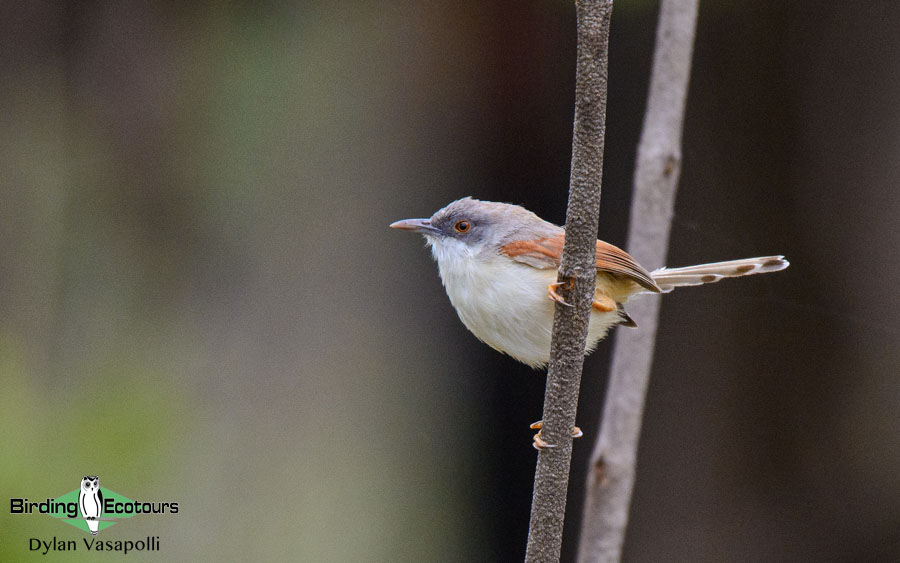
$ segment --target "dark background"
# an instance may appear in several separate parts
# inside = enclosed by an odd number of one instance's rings
[[[527,424],[540,417],[544,377],[477,342],[457,320],[422,241],[386,228],[396,219],[425,216],[462,195],[518,203],[559,224],[564,220],[570,149],[574,74],[574,8],[566,1],[237,4],[6,2],[0,8],[0,399],[2,497],[54,498],[75,488],[82,474],[100,474],[103,486],[134,499],[180,502],[179,516],[136,518],[103,531],[103,540],[161,535],[162,554],[130,555],[134,560],[517,561],[524,556],[535,457]],[[900,3],[760,2],[732,0],[701,5],[685,130],[684,160],[668,263],[674,266],[782,252],[793,262],[786,272],[679,291],[665,296],[625,557],[626,562],[900,561],[900,370],[896,251],[900,242]],[[600,238],[624,245],[634,160],[648,84],[657,3],[619,0],[615,5],[610,48],[610,85]],[[576,444],[564,557],[574,561],[582,485],[604,393],[611,346],[607,342],[586,361],[578,420],[588,436]],[[3,516],[0,560],[26,558],[28,537],[80,539],[80,532],[40,516]]]

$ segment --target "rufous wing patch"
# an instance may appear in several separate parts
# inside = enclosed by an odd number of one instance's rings
[[[564,241],[564,235],[560,234],[551,237],[529,240],[513,241],[501,247],[500,252],[516,261],[541,269],[557,268],[560,262]],[[598,240],[596,252],[597,270],[629,278],[648,290],[655,292],[661,292],[651,275],[624,251],[613,245]]]
[[[514,260],[539,269],[546,269],[557,268],[561,258],[563,243],[563,235],[533,240],[520,240],[511,242],[501,247],[500,252]]]

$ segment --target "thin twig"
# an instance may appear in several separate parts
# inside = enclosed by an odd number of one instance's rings
[[[640,327],[633,331],[619,331],[616,336],[610,380],[601,425],[590,466],[578,558],[580,563],[620,561],[634,480],[637,449],[653,355],[659,308],[658,298],[643,298],[629,307],[629,313]],[[649,97],[636,166],[628,250],[641,264],[653,267],[664,265],[681,162],[681,142],[685,103],[695,34],[698,0],[662,0],[659,19]]]
[[[543,449],[538,456],[526,559],[528,563],[559,561],[576,410],[596,272],[596,247],[603,159],[607,88],[607,50],[612,0],[581,0],[576,3],[578,45],[577,57],[575,113],[571,173],[564,247],[557,280],[574,282],[568,287],[562,286],[560,293],[573,307],[555,306],[551,352],[545,396],[542,433],[544,440],[555,447]]]

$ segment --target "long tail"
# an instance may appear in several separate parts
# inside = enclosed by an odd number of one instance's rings
[[[779,271],[789,267],[789,262],[782,256],[768,256],[698,265],[678,268],[661,268],[652,272],[653,279],[664,293],[670,292],[677,287],[699,285],[716,282],[724,278],[744,276]]]

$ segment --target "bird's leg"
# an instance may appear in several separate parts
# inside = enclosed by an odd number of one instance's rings
[[[547,287],[548,297],[552,300],[565,306],[573,306],[568,303],[557,293],[556,289],[560,287],[564,287],[567,289],[571,289],[575,283],[571,278],[564,281],[551,283]]]
[[[595,294],[595,297],[592,304],[592,308],[600,312],[607,312],[605,313],[616,311],[618,307],[615,301],[611,297],[602,294],[598,295]]]
[[[533,447],[538,450],[545,448],[553,448],[558,446],[550,444],[544,441],[541,434],[542,424],[542,419],[528,426],[532,429],[537,429],[538,433],[534,435],[533,440],[534,440]],[[575,426],[573,430],[573,438],[579,438],[583,436],[583,433],[579,427]]]

